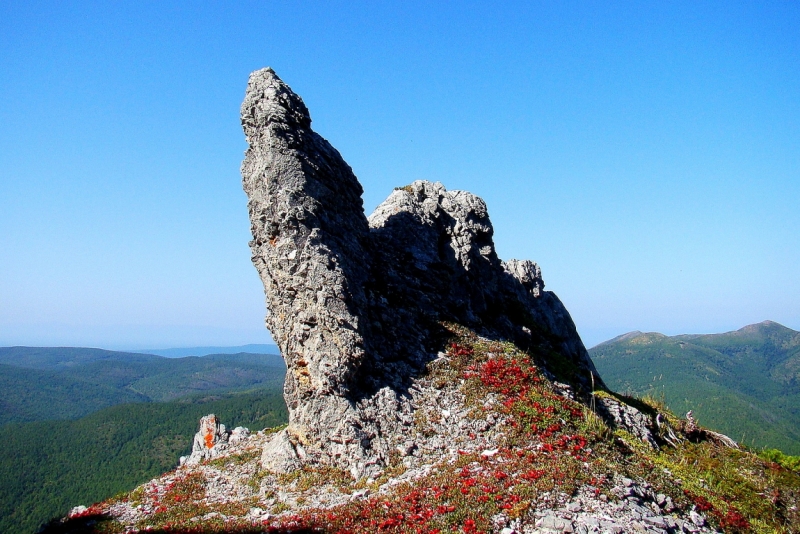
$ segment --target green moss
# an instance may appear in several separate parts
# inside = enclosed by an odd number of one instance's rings
[[[787,469],[800,472],[800,456],[793,456],[785,455],[783,452],[776,449],[764,449],[758,453],[759,457],[768,461],[778,464]]]
[[[244,452],[218,458],[203,463],[207,466],[223,469],[229,466],[237,466],[252,462],[259,458],[261,453],[259,450],[249,450]]]
[[[293,490],[302,492],[314,487],[328,485],[332,485],[344,492],[348,492],[348,488],[353,482],[353,478],[348,472],[341,469],[329,466],[324,466],[310,467],[306,466],[289,473],[281,474],[277,475],[277,479],[280,484],[288,487]]]
[[[256,473],[251,476],[247,481],[247,485],[255,492],[260,491],[261,487],[261,483],[267,476],[272,475],[270,471],[259,469]]]
[[[139,486],[130,493],[127,498],[132,506],[136,506],[141,505],[145,494],[144,486]]]
[[[277,515],[287,511],[291,510],[291,507],[286,504],[287,503],[282,502],[278,502],[273,506],[272,511],[273,514]]]
[[[280,425],[272,427],[266,428],[262,431],[265,435],[270,435],[281,431],[288,427],[288,423],[285,423]]]

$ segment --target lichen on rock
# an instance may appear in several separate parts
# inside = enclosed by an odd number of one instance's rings
[[[191,455],[180,458],[179,465],[196,465],[205,460],[216,458],[225,452],[230,444],[235,444],[246,438],[249,434],[249,429],[242,427],[237,427],[231,431],[227,429],[213,413],[201,418],[199,422],[199,430],[194,436]]]

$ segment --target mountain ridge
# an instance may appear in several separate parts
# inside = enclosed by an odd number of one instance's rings
[[[167,358],[153,355],[71,347],[58,348],[46,347],[8,347],[0,350],[0,424],[51,419],[73,419],[113,405],[132,402],[166,401],[204,391],[230,391],[269,386],[284,379],[285,366],[280,355],[248,354],[213,354],[200,357]]]
[[[211,346],[181,347],[158,349],[136,350],[128,350],[123,352],[151,354],[169,358],[196,356],[200,357],[215,354],[255,353],[258,354],[278,354],[279,350],[277,346],[273,344],[244,344],[246,345],[226,346]]]
[[[150,354],[116,351],[86,347],[44,347],[22,346],[11,346],[9,347],[0,347],[0,363],[17,367],[22,367],[36,369],[56,369],[76,366],[95,361],[108,360],[152,361],[160,357]]]
[[[751,445],[774,447],[790,454],[800,454],[800,388],[798,382],[800,363],[800,333],[773,321],[762,321],[733,331],[714,334],[686,334],[667,336],[657,333],[628,333],[593,347],[590,352],[598,368],[614,388],[638,395],[664,396],[667,405],[684,413],[691,409],[708,426],[733,435],[738,439],[746,438]]]

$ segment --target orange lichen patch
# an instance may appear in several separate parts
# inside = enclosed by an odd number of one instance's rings
[[[310,373],[308,369],[308,362],[301,358],[296,361],[296,367],[292,370],[297,379],[300,383],[306,386],[310,385]]]
[[[215,437],[217,429],[217,418],[212,413],[208,417],[201,419],[201,425],[200,432],[202,433],[205,445],[209,449],[215,445]]]

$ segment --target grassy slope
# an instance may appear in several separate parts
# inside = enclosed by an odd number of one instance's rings
[[[190,452],[192,437],[196,431],[199,418],[209,413],[216,413],[229,428],[240,425],[256,430],[285,423],[287,415],[279,387],[250,393],[205,396],[176,402],[127,404],[111,407],[74,421],[46,421],[2,426],[4,445],[0,465],[0,533],[33,533],[40,524],[53,517],[63,515],[72,507],[80,503],[89,504],[133,487],[174,467],[179,457]]]
[[[676,413],[685,413],[691,409],[703,424],[753,446],[778,448],[789,454],[800,454],[800,388],[797,383],[800,366],[800,334],[770,321],[729,333],[710,335],[689,335],[669,337],[654,333],[635,333],[598,345],[589,351],[601,375],[612,389],[640,396],[647,395],[660,399]]]
[[[448,364],[429,368],[431,383],[445,386],[460,383],[472,416],[482,419],[489,414],[502,418],[503,432],[497,435],[493,454],[485,455],[477,451],[460,453],[455,463],[447,461],[434,466],[430,473],[410,483],[394,485],[386,494],[377,494],[332,508],[303,510],[276,518],[270,532],[305,532],[309,531],[404,534],[408,532],[493,532],[493,518],[502,513],[508,519],[523,518],[532,523],[534,512],[544,507],[559,507],[561,493],[572,494],[577,487],[591,486],[596,494],[617,501],[611,481],[616,474],[649,482],[654,492],[666,494],[685,515],[692,506],[702,510],[715,527],[728,534],[794,534],[800,521],[797,506],[800,495],[800,474],[744,450],[728,449],[710,441],[692,442],[681,432],[685,422],[662,412],[682,439],[677,445],[653,449],[626,432],[609,428],[585,406],[558,395],[533,363],[548,355],[521,351],[507,343],[487,342],[456,326],[451,345],[447,346]],[[263,532],[245,519],[198,518],[230,504],[203,502],[203,473],[175,479],[167,493],[156,497],[165,506],[138,524],[164,532]],[[278,475],[278,482],[290,490],[330,485],[346,493],[365,487],[374,492],[390,476],[399,476],[405,469],[397,456],[379,480],[352,480],[346,471],[312,466],[286,475]],[[122,533],[122,525],[96,514],[92,532]],[[137,503],[149,497],[142,491],[120,496],[119,500]],[[431,424],[423,410],[414,418],[419,431]],[[629,399],[651,415],[660,407]],[[272,508],[274,514],[286,510],[285,504],[259,504]],[[234,463],[253,460],[244,457],[229,459]],[[73,524],[86,524],[80,517]]]

